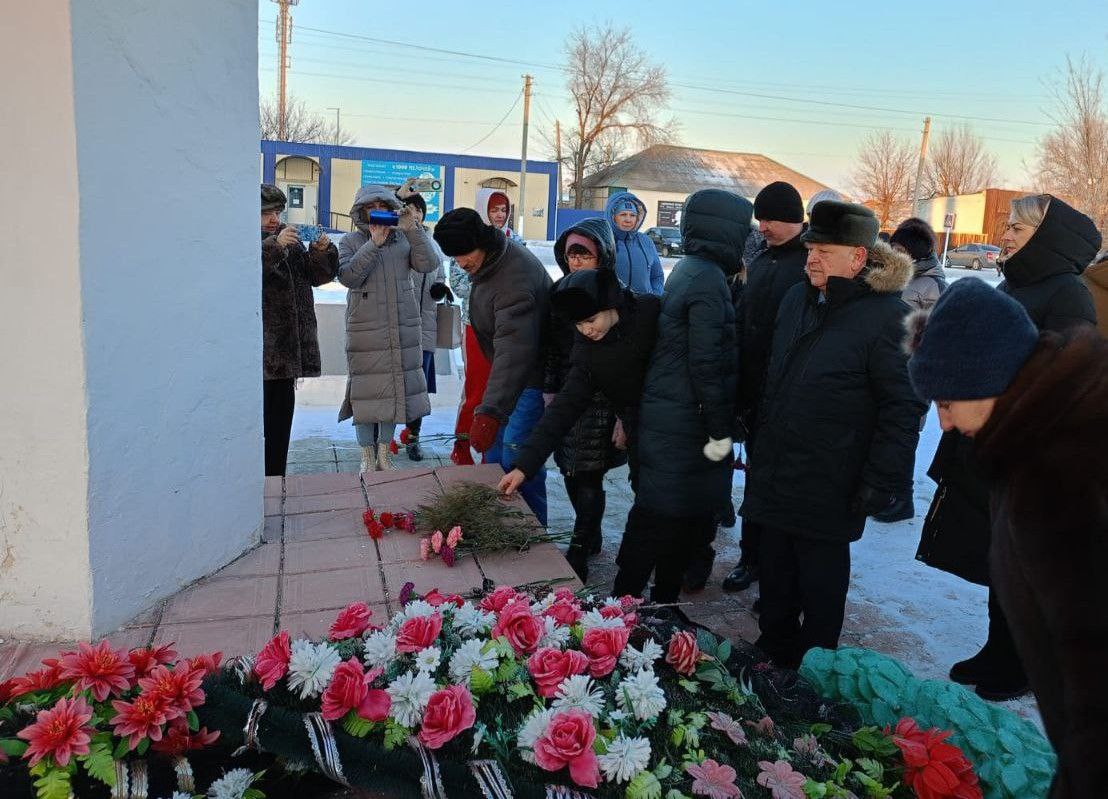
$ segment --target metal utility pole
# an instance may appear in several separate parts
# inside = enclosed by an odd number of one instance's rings
[[[273,0],[279,7],[276,36],[278,46],[278,140],[285,141],[287,136],[287,69],[289,65],[288,48],[291,38],[292,20],[289,8],[298,4],[299,0]]]
[[[920,216],[920,202],[921,204],[920,190],[928,145],[931,121],[931,117],[925,117],[921,143],[919,159],[912,197],[913,199],[912,210],[913,216]]]
[[[520,239],[524,239],[524,231],[526,211],[525,195],[527,162],[527,150],[529,130],[529,112],[533,77],[529,74],[524,76],[524,99],[522,145],[518,206],[519,214],[517,229],[517,233]]]
[[[562,156],[560,120],[555,120],[556,143],[557,181],[557,199],[559,207],[562,200],[562,185],[561,178]]]
[[[336,113],[336,125],[334,137],[334,144],[340,144],[340,113],[341,109],[338,107],[327,107],[327,110],[334,110]]]

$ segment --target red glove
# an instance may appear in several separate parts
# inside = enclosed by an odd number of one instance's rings
[[[471,454],[468,437],[462,436],[457,438],[450,457],[453,463],[457,465],[474,465],[474,461]]]
[[[500,422],[489,414],[477,413],[474,417],[470,431],[470,446],[479,453],[484,453],[491,448],[496,439],[497,434],[500,428]]]

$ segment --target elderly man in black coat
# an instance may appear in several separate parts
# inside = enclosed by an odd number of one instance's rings
[[[867,516],[878,515],[911,489],[920,417],[927,407],[913,393],[901,344],[903,319],[909,309],[899,296],[912,275],[912,262],[877,239],[878,223],[872,211],[860,205],[825,200],[815,206],[803,240],[808,249],[807,283],[796,285],[785,296],[777,318],[752,460],[757,465],[748,478],[741,516],[762,526],[760,647],[780,666],[796,669],[808,648],[838,646],[850,576],[850,543],[861,537]]]
[[[690,556],[709,547],[715,532],[717,512],[730,500],[733,455],[731,433],[733,423],[737,365],[733,308],[727,278],[739,270],[753,210],[749,201],[723,190],[710,189],[693,193],[685,204],[681,226],[685,256],[675,267],[666,285],[658,325],[658,337],[645,382],[640,410],[638,486],[617,560],[619,568],[612,593],[640,596],[654,573],[653,601],[665,603],[677,601]]]

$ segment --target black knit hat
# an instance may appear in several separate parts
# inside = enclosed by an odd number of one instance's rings
[[[910,378],[917,395],[924,400],[954,401],[983,399],[1000,396],[1006,391],[1037,346],[1039,333],[1023,306],[1006,294],[975,278],[964,278],[953,283],[941,296],[929,313],[917,312],[906,318],[908,333],[905,345],[911,355],[908,365]]]
[[[283,210],[287,204],[287,198],[283,191],[273,184],[267,184],[263,183],[261,186],[261,209],[263,212],[273,210]]]
[[[934,253],[935,245],[935,234],[929,224],[923,220],[916,217],[912,217],[902,221],[890,238],[890,245],[900,245],[914,261],[923,260]]]
[[[587,319],[601,311],[622,306],[623,287],[613,270],[604,268],[580,270],[569,274],[558,281],[553,288],[551,296],[551,309],[555,314],[568,321],[574,323]]]
[[[488,249],[496,242],[496,229],[484,223],[476,210],[469,208],[457,208],[444,215],[435,227],[433,236],[445,255],[453,257],[466,254],[478,249]]]
[[[802,199],[797,189],[787,182],[777,181],[767,185],[758,193],[754,201],[754,217],[760,221],[775,221],[793,223],[800,223],[804,221],[804,207]]]
[[[801,236],[801,242],[816,244],[820,243],[871,248],[878,239],[879,223],[872,210],[862,205],[827,200],[816,204],[812,210],[809,227]]]

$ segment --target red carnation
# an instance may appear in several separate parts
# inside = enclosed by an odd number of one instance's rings
[[[87,724],[92,719],[93,711],[82,696],[71,699],[61,698],[52,708],[37,712],[36,721],[18,732],[17,736],[30,744],[22,757],[29,759],[31,768],[45,757],[50,756],[57,765],[63,767],[67,766],[71,757],[88,754],[92,730]]]
[[[981,799],[982,791],[972,765],[959,748],[946,742],[952,732],[933,729],[925,732],[910,718],[903,718],[898,723],[892,735],[893,741],[901,751],[905,764],[904,781],[920,799]]]
[[[411,431],[406,427],[400,432],[400,442],[405,445],[409,443],[411,439]]]
[[[372,521],[367,526],[367,531],[370,538],[376,540],[383,538],[385,529],[384,525],[378,521]]]
[[[392,528],[394,525],[394,514],[388,511],[380,513],[380,521],[382,525],[386,528]]]
[[[373,508],[369,508],[363,512],[363,521],[367,524],[370,522],[375,520],[375,513]]]
[[[340,640],[354,638],[361,635],[369,628],[372,612],[365,602],[357,602],[349,605],[341,611],[329,631],[329,639],[334,640]]]
[[[456,553],[454,547],[443,546],[440,552],[440,556],[443,562],[449,567],[454,567],[456,560]]]
[[[142,694],[130,702],[114,700],[111,705],[117,712],[110,722],[116,736],[129,738],[129,749],[134,750],[144,738],[149,738],[152,742],[162,740],[162,728],[168,721],[168,702],[163,696]]]
[[[89,689],[96,701],[104,701],[111,694],[121,695],[130,689],[136,670],[123,652],[112,649],[109,641],[103,640],[95,647],[83,642],[79,643],[77,652],[71,652],[64,655],[60,664],[60,677],[67,679],[76,679],[74,690],[79,691]]]
[[[390,440],[389,445],[389,450],[391,454],[399,454],[399,448],[395,440]]]
[[[254,666],[254,672],[262,682],[262,688],[267,691],[272,689],[276,683],[286,675],[291,655],[290,639],[287,632],[281,632],[268,642],[257,657]]]

